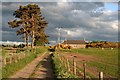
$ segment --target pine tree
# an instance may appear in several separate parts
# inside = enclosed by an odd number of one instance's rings
[[[18,9],[12,14],[16,17],[14,18],[19,18],[17,21],[17,19],[7,23],[10,25],[8,26],[12,28],[21,27],[20,30],[17,31],[17,35],[24,34],[25,40],[27,44],[28,42],[28,36],[31,36],[32,42],[32,48],[34,48],[34,45],[35,41],[39,40],[41,39],[42,41],[41,36],[43,37],[44,36],[43,42],[46,42],[44,41],[48,42],[47,37],[49,36],[46,36],[44,29],[45,29],[48,23],[46,21],[44,17],[42,17],[41,11],[39,6],[35,4],[29,4],[25,6],[20,6],[19,9]]]

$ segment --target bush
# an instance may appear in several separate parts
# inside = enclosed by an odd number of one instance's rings
[[[55,52],[55,49],[47,49],[51,52]]]
[[[25,44],[22,44],[18,45],[18,48],[24,48],[25,46]]]

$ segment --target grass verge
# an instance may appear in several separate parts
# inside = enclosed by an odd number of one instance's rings
[[[72,74],[69,72],[68,71],[61,62],[58,57],[56,53],[54,53],[53,58],[53,69],[55,78],[58,78],[56,79],[61,78],[77,78],[79,77]]]
[[[27,49],[26,54],[28,54],[30,55],[25,58],[21,60],[20,60],[16,63],[9,64],[4,67],[2,67],[2,78],[9,78],[9,76],[13,75],[13,74],[24,67],[33,60],[40,54],[46,51],[47,49],[43,47],[37,47],[39,48],[35,48],[35,53],[32,53],[30,49],[29,52]]]

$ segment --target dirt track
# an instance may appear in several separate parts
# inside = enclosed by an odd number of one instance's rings
[[[52,55],[51,54],[47,54],[46,58],[45,56],[44,58],[41,62],[40,66],[38,66],[34,72],[34,76],[31,78],[35,78],[46,79],[53,79],[53,75],[54,77],[53,73],[51,61],[52,61]]]
[[[46,60],[39,69],[36,73],[37,73],[37,77],[36,75],[35,78],[42,78],[42,79],[46,77],[49,78],[47,77],[51,78],[52,76],[52,70],[50,66],[51,66],[50,61],[49,63],[50,59],[50,55],[49,57],[50,54],[49,53],[46,53],[42,54],[42,55],[38,57],[30,63],[27,65],[22,69],[16,72],[14,75],[10,76],[10,78],[29,78],[34,71],[39,62],[46,58]]]

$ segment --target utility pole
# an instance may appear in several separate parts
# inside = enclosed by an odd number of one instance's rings
[[[85,37],[84,36],[84,41],[86,41]]]
[[[70,31],[67,31],[67,36],[68,34],[66,42],[67,44],[68,46],[68,43],[67,43],[69,38],[70,38],[70,33],[71,35]]]
[[[60,44],[61,41],[60,40],[61,33],[60,32],[61,28],[58,28],[58,43]]]
[[[60,32],[61,28],[57,28],[58,30],[58,45],[60,49],[60,41],[61,43],[60,36],[61,36]]]

